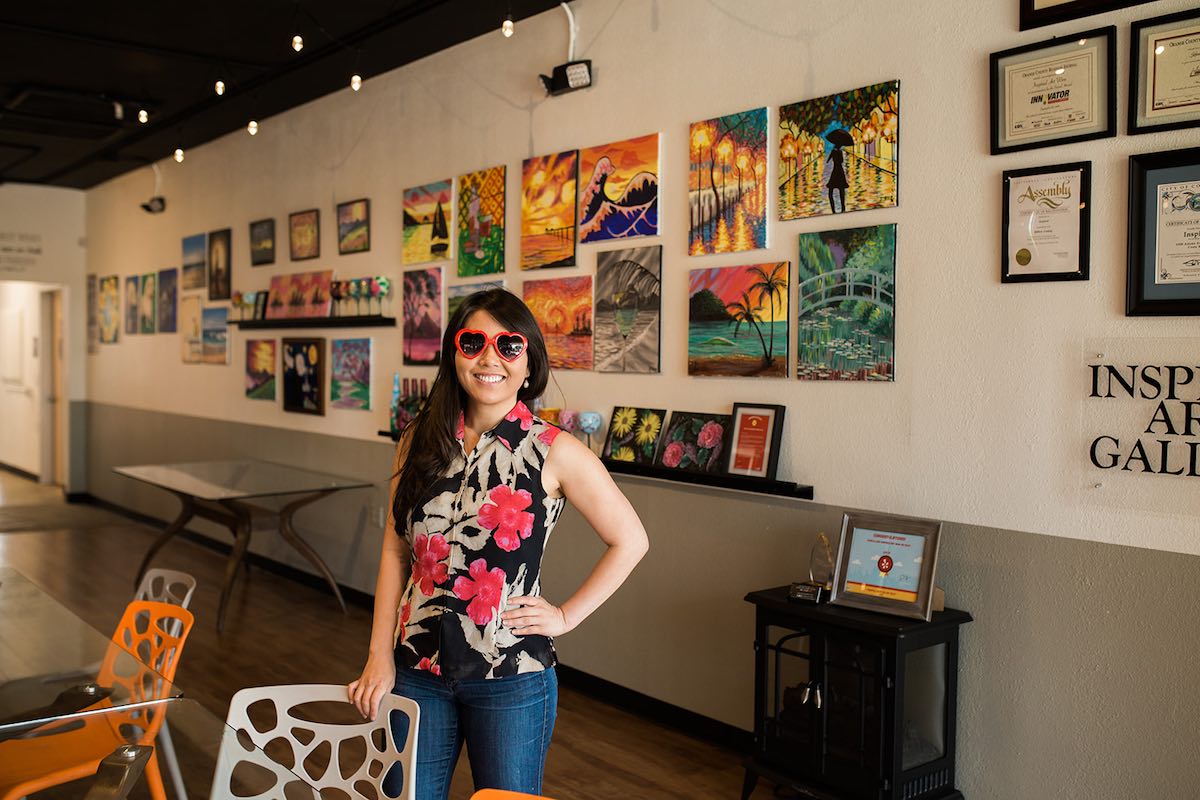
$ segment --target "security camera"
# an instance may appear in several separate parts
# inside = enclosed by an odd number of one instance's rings
[[[155,195],[145,202],[140,204],[142,209],[148,213],[153,214],[161,213],[165,211],[166,203],[165,197],[159,195]]]

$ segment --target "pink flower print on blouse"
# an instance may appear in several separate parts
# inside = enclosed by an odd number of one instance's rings
[[[428,535],[419,533],[414,540],[413,579],[422,593],[427,596],[432,596],[435,584],[440,585],[448,579],[448,567],[445,561],[451,551],[449,545],[441,534]]]
[[[703,448],[712,448],[720,444],[723,438],[723,429],[721,425],[714,421],[709,421],[700,430],[697,441],[699,446]]]
[[[432,662],[430,658],[424,657],[417,665],[417,669],[422,670],[430,671],[432,674],[440,676],[441,674],[441,670],[440,665]]]
[[[399,624],[399,639],[402,643],[406,636],[406,627],[411,616],[412,607],[411,602],[402,604],[400,611]]]
[[[500,603],[506,580],[505,572],[498,567],[488,570],[486,560],[481,558],[469,564],[469,577],[460,576],[454,582],[454,594],[461,600],[470,600],[467,609],[468,616],[478,625],[485,626],[493,619]]]
[[[498,547],[507,552],[512,552],[519,547],[522,539],[526,539],[531,535],[534,514],[524,510],[532,504],[532,496],[527,490],[521,489],[515,492],[506,485],[498,485],[489,492],[489,501],[480,507],[477,518],[481,528],[485,530],[494,531],[494,539]]]
[[[673,468],[678,467],[685,453],[683,445],[679,442],[673,441],[668,444],[665,449],[663,455],[663,464],[668,467]]]
[[[544,431],[538,435],[538,440],[548,446],[552,445],[558,434],[563,431],[559,428],[551,425],[546,427]]]
[[[505,418],[508,421],[513,422],[520,421],[520,426],[522,431],[530,431],[533,421],[533,415],[523,402],[518,402]]]

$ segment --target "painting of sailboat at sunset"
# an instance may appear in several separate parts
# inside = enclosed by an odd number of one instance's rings
[[[606,145],[584,149],[580,154],[580,179],[587,182],[581,186],[579,205],[579,241],[583,243],[626,238],[657,235],[659,137],[656,133]]]
[[[448,179],[406,189],[403,193],[403,220],[402,259],[405,264],[416,264],[432,261],[449,259],[449,236],[448,219],[451,209],[452,182]]]
[[[593,319],[592,276],[531,281],[524,281],[522,298],[537,320],[544,336],[551,368],[589,370],[593,367]]]

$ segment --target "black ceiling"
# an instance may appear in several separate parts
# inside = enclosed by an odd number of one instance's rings
[[[264,118],[347,87],[355,68],[366,79],[477,36],[496,32],[510,6],[517,21],[557,6],[557,0],[277,0],[204,0],[187,3],[162,0],[34,2],[4,2],[0,21],[0,180],[86,188],[170,155],[176,147],[190,148],[245,126],[251,117]],[[303,36],[305,47],[297,54],[289,43],[296,32]],[[219,77],[228,85],[224,97],[216,96],[213,85]],[[138,123],[138,110],[149,112],[147,124]],[[120,104],[124,119],[117,119],[114,104]]]

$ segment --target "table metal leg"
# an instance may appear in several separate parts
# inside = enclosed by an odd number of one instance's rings
[[[220,597],[217,624],[217,632],[222,632],[228,603],[234,582],[249,545],[251,536],[251,516],[248,510],[240,507],[233,503],[225,503],[225,507],[233,511],[237,519],[236,525],[230,526],[235,539],[233,547],[227,561],[225,577]]]
[[[279,531],[284,540],[300,553],[320,572],[335,595],[343,614],[347,613],[347,608],[338,585],[324,561],[315,550],[296,533],[291,523],[292,517],[299,508],[329,495],[333,491],[322,491],[298,499],[284,506],[279,513]]]
[[[192,496],[172,491],[180,501],[182,506],[179,514],[175,520],[164,530],[146,553],[138,569],[134,582],[135,591],[139,586],[142,578],[154,556],[170,539],[183,529],[187,522],[194,516],[195,506]]]

